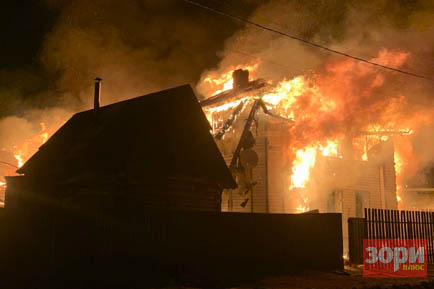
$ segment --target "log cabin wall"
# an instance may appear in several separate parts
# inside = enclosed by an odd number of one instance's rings
[[[15,177],[7,177],[8,185],[6,193],[7,198],[5,207],[9,210],[19,210],[29,205],[36,208],[40,205],[44,205],[48,201],[62,207],[81,211],[118,210],[123,211],[164,210],[187,211],[197,211],[220,212],[221,202],[220,196],[222,189],[215,185],[200,183],[194,183],[181,180],[172,179],[165,183],[155,184],[102,184],[95,180],[93,184],[80,183],[80,185],[64,187],[59,186],[55,189],[49,188],[38,188],[33,184],[24,176],[19,176]]]
[[[149,185],[145,186],[141,185],[130,186],[126,187],[124,196],[121,194],[123,204],[128,204],[132,208],[136,208],[164,210],[189,211],[198,211],[219,212],[221,205],[221,192],[223,191],[216,186],[197,183],[198,184],[172,180],[164,185]]]

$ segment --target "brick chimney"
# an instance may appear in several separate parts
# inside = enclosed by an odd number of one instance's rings
[[[236,69],[238,70],[234,70],[232,74],[233,80],[233,89],[238,89],[243,88],[247,86],[249,82],[249,72],[248,70]]]

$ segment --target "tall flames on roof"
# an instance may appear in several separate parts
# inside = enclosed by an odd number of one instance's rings
[[[376,143],[393,138],[395,149],[395,162],[398,206],[402,206],[402,167],[414,165],[414,157],[405,136],[418,129],[422,125],[434,123],[432,108],[419,107],[416,113],[407,106],[407,98],[403,95],[384,92],[386,86],[387,72],[350,59],[328,61],[315,74],[298,76],[290,79],[284,79],[277,83],[268,83],[267,88],[258,95],[251,94],[250,97],[261,97],[268,109],[282,116],[293,119],[295,122],[289,131],[291,145],[287,148],[287,157],[292,167],[288,173],[291,194],[298,194],[297,203],[291,211],[302,212],[309,210],[309,198],[308,191],[299,189],[306,187],[318,155],[342,158],[341,144],[345,137],[351,137],[355,152],[355,159],[366,160],[369,148]],[[232,66],[222,75],[209,75],[204,78],[201,89],[207,91],[210,96],[231,88],[232,84],[230,76],[232,71]],[[383,49],[372,61],[397,68],[403,65],[410,56],[408,53]],[[243,99],[220,104],[205,110],[210,121],[214,112],[232,109],[247,97]],[[384,132],[363,137],[357,133],[361,131]],[[254,73],[257,66],[250,65],[249,70]],[[207,82],[214,85],[207,88]]]

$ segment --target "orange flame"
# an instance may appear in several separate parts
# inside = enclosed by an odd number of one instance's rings
[[[396,179],[396,196],[398,204],[398,209],[402,209],[402,200],[401,196],[402,192],[402,168],[403,164],[402,160],[396,151],[395,150],[394,156],[394,160],[395,166],[394,164]]]
[[[40,123],[40,131],[35,135],[25,140],[20,145],[16,145],[12,147],[13,155],[17,162],[17,167],[21,167],[28,158],[34,153],[34,149],[42,145],[48,140],[49,134],[45,123]]]
[[[238,69],[244,69],[249,71],[251,77],[255,78],[255,73],[261,61],[258,59],[246,65],[232,65],[224,70],[218,72],[209,72],[207,76],[203,77],[200,82],[198,89],[203,95],[210,96],[218,94],[224,91],[232,89],[233,85],[232,72]]]
[[[289,132],[290,140],[287,156],[291,167],[289,171],[289,190],[302,189],[297,204],[293,209],[298,212],[303,212],[309,209],[309,194],[308,185],[311,171],[315,164],[318,152],[322,155],[341,158],[339,142],[348,137],[353,139],[355,158],[361,160],[367,160],[367,153],[370,147],[379,142],[389,139],[392,134],[383,134],[373,135],[365,138],[361,137],[354,138],[359,131],[382,132],[393,131],[408,135],[421,124],[434,124],[434,109],[418,107],[415,113],[409,110],[407,99],[402,95],[385,94],[379,96],[377,89],[383,86],[386,80],[385,72],[350,59],[329,61],[322,66],[316,74],[299,76],[289,79],[285,79],[259,92],[255,97],[261,97],[268,109],[281,116],[294,119],[295,123]],[[410,53],[382,49],[373,61],[398,68],[407,61]],[[402,161],[403,155],[398,149],[395,157],[397,192],[398,204],[402,203],[402,176],[403,166],[408,166],[410,162]],[[212,91],[217,93],[230,87],[232,67],[222,75],[210,74],[205,78],[206,82],[220,85],[219,89]],[[221,105],[210,109],[211,113],[234,108],[241,100]]]

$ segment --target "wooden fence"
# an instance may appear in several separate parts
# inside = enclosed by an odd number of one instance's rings
[[[342,231],[341,214],[258,214],[191,212],[134,212],[128,211],[89,215],[68,213],[63,210],[38,210],[33,212],[29,209],[18,214],[14,213],[8,214],[0,225],[0,248],[2,252],[2,258],[0,262],[0,273],[8,278],[16,285],[17,279],[26,282],[35,282],[41,279],[41,287],[46,288],[47,282],[72,282],[94,280],[107,282],[110,287],[118,283],[125,289],[127,280],[141,285],[153,282],[167,282],[171,280],[192,280],[205,279],[213,283],[218,281],[273,272],[309,269],[332,270],[343,270],[342,249]],[[18,288],[36,288],[33,284],[19,284]],[[2,288],[11,288],[8,283]]]
[[[363,239],[427,239],[427,260],[429,264],[434,264],[434,212],[416,211],[403,211],[366,208],[365,209],[365,218],[350,218],[348,223],[349,227],[349,239],[350,259],[354,265],[363,263],[362,256],[363,251],[359,250],[363,247]]]

